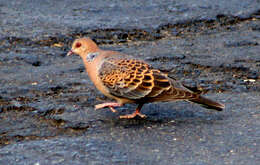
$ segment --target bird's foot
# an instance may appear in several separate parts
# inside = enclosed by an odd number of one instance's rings
[[[139,104],[134,113],[126,115],[120,116],[121,119],[129,119],[137,117],[135,116],[140,116],[142,118],[146,118],[146,115],[145,115],[140,112],[143,105],[143,103],[142,103],[140,104]]]
[[[135,116],[140,116],[142,118],[146,118],[146,115],[143,114],[137,111],[135,111],[135,112],[131,114],[125,115],[120,116],[120,119],[129,119],[137,117]]]
[[[111,111],[115,113],[116,112],[118,111],[113,108],[115,107],[119,107],[123,105],[118,103],[112,102],[107,102],[109,103],[104,103],[95,105],[95,110],[107,107],[109,107]]]

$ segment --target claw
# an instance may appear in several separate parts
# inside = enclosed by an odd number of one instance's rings
[[[146,115],[143,114],[138,112],[134,112],[134,113],[126,115],[124,115],[120,116],[120,119],[129,119],[137,117],[135,116],[140,116],[142,118],[146,118]]]
[[[137,117],[135,116],[140,116],[142,118],[146,118],[146,115],[142,114],[140,111],[143,105],[144,104],[139,104],[138,107],[137,107],[135,112],[131,114],[120,116],[120,119],[129,119]]]

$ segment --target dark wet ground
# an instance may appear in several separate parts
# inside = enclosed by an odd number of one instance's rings
[[[260,164],[260,55],[260,2],[256,0],[247,2],[235,0],[231,1],[151,1],[95,1],[91,2],[62,0],[63,1],[0,1],[0,160],[0,164],[91,164],[95,165],[104,164],[150,164],[207,165],[216,164],[253,165]],[[227,108],[222,112],[215,112],[204,109],[196,105],[183,102],[149,104],[144,107],[142,112],[148,115],[147,119],[122,120],[117,117],[121,114],[130,113],[136,106],[128,105],[119,109],[119,113],[115,114],[106,109],[94,111],[94,105],[108,100],[95,89],[84,71],[84,67],[79,57],[66,57],[65,55],[73,39],[83,36],[88,36],[92,38],[104,49],[116,50],[142,58],[151,63],[155,67],[169,73],[170,76],[180,79],[187,85],[207,91],[207,96],[225,104]]]

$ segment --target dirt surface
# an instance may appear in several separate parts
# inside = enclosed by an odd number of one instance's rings
[[[80,0],[73,2],[68,0],[52,1],[10,1],[0,1],[0,164],[31,164],[35,165],[64,164],[88,164],[92,165],[109,164],[121,165],[130,164],[136,164],[167,165],[171,164],[186,165],[221,165],[225,164],[244,165],[260,165],[260,24],[260,1],[256,0],[246,1],[233,0],[229,1],[196,0],[178,1],[159,1],[151,0],[143,2],[137,1],[104,1],[100,0],[87,2]],[[113,113],[107,109],[95,111],[94,105],[109,100],[95,89],[84,70],[83,62],[78,56],[65,57],[73,39],[84,36],[92,37],[103,49],[115,50],[141,58],[187,85],[204,91],[206,96],[225,104],[227,108],[222,112],[218,112],[207,110],[197,105],[184,102],[176,102],[149,104],[145,105],[142,111],[149,118],[125,120],[119,119],[119,115],[131,113],[136,105],[127,105],[118,109],[119,113]]]

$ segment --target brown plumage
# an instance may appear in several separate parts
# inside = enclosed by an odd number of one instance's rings
[[[139,105],[133,114],[121,116],[119,118],[132,118],[136,116],[145,117],[140,111],[144,103],[157,102],[174,101],[183,100],[197,103],[209,109],[214,109],[220,111],[224,108],[224,105],[208,99],[193,91],[185,87],[178,81],[169,77],[158,69],[151,68],[152,66],[141,60],[133,58],[130,56],[113,51],[107,51],[99,49],[97,45],[89,38],[83,38],[74,40],[71,51],[67,54],[79,54],[83,61],[89,76],[98,90],[99,90],[106,96],[116,100],[118,102],[99,104],[95,106],[96,109],[108,107],[114,112],[116,111],[113,107],[121,106],[126,103],[135,103]]]

